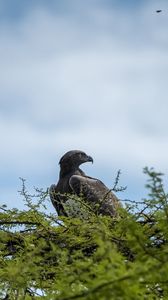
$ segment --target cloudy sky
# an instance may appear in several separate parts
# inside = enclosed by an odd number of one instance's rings
[[[21,188],[19,177],[26,178],[28,187],[31,191],[33,186],[44,188],[57,181],[59,169],[58,160],[66,151],[73,149],[81,149],[94,158],[94,164],[83,166],[84,171],[91,176],[98,177],[110,187],[113,183],[117,170],[121,168],[122,174],[120,183],[127,186],[127,191],[119,196],[124,199],[140,200],[145,194],[145,177],[142,172],[144,166],[152,166],[168,175],[167,169],[168,159],[168,102],[167,98],[168,80],[168,5],[167,0],[136,1],[124,0],[46,0],[0,0],[0,133],[1,137],[0,174],[0,184],[1,202],[6,203],[10,206],[21,207],[22,203],[17,191]],[[159,14],[155,13],[158,8],[164,10]]]

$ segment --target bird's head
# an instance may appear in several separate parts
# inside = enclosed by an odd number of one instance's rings
[[[73,150],[69,151],[65,154],[64,154],[62,158],[61,158],[59,163],[61,167],[67,166],[75,168],[79,167],[82,164],[86,162],[92,162],[93,164],[93,159],[92,157],[87,155],[85,152],[78,150]]]

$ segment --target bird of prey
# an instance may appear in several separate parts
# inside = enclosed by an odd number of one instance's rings
[[[81,213],[81,205],[78,206],[74,198],[83,196],[82,197],[87,205],[88,204],[95,212],[97,209],[97,213],[102,215],[117,216],[117,210],[121,205],[118,199],[111,190],[106,187],[103,182],[98,179],[87,176],[79,167],[82,164],[88,162],[93,162],[93,158],[82,151],[78,150],[71,150],[64,155],[60,160],[60,171],[59,180],[57,184],[52,184],[49,190],[50,196],[51,201],[57,212],[58,216],[63,216],[78,217]]]
[[[162,12],[161,8],[160,10],[156,10],[156,13],[161,13]]]

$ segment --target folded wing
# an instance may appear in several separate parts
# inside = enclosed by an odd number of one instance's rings
[[[57,212],[59,216],[68,216],[65,209],[63,205],[64,202],[66,202],[66,196],[60,193],[57,188],[57,185],[53,184],[50,186],[49,193],[51,201]]]
[[[113,192],[106,187],[100,180],[86,176],[74,175],[70,177],[69,184],[75,194],[79,196],[83,196],[90,205],[94,208],[97,203],[96,208],[98,205],[98,213],[104,215],[116,216],[117,214],[117,209],[122,206],[121,205],[118,199],[113,193]]]

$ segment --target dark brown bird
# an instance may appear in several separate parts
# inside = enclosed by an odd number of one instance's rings
[[[163,11],[161,10],[156,10],[156,13],[161,13]]]
[[[93,158],[82,151],[78,150],[73,150],[66,153],[60,160],[60,173],[59,180],[57,185],[51,185],[50,190],[50,197],[53,204],[59,216],[71,216],[78,217],[81,213],[81,205],[77,205],[76,201],[73,200],[73,196],[82,196],[85,202],[93,209],[97,209],[98,205],[98,213],[104,215],[117,216],[117,210],[120,206],[120,203],[117,197],[105,186],[103,182],[98,179],[87,176],[79,167],[82,164],[86,162],[93,162]]]

